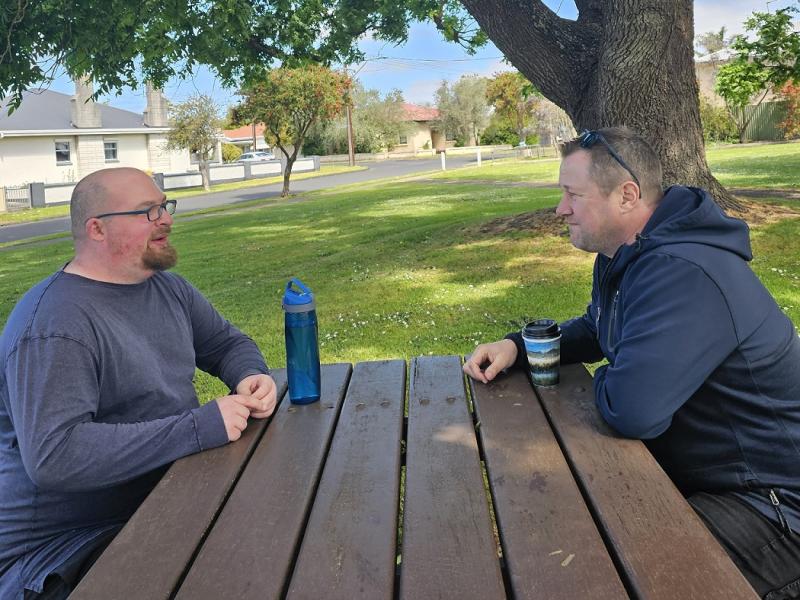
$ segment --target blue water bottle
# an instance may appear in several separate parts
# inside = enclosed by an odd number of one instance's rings
[[[292,278],[287,284],[282,304],[285,315],[285,334],[287,365],[288,384],[290,401],[295,404],[308,404],[319,400],[321,391],[320,365],[318,341],[318,327],[313,293],[297,278]],[[293,285],[300,289],[294,289]]]

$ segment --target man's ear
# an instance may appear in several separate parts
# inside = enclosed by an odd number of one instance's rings
[[[642,201],[641,199],[639,186],[634,181],[627,181],[621,184],[621,188],[620,209],[623,214],[630,212],[638,207]]]
[[[90,218],[85,224],[86,239],[94,241],[101,241],[105,239],[106,232],[104,222],[100,219],[94,218]]]

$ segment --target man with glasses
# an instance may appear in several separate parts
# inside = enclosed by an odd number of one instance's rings
[[[642,138],[627,128],[610,128],[587,132],[563,145],[559,181],[563,194],[555,212],[565,220],[573,246],[596,254],[591,299],[585,314],[562,324],[561,363],[608,361],[594,372],[595,403],[603,418],[623,436],[642,439],[759,594],[773,600],[800,597],[800,341],[793,325],[748,266],[752,257],[747,224],[726,216],[703,189],[674,186],[662,191],[662,169],[656,154]],[[527,369],[526,353],[520,333],[511,333],[502,341],[478,346],[463,368],[472,378],[486,383],[514,364]]]
[[[223,318],[193,286],[168,270],[176,264],[177,254],[169,239],[175,206],[143,171],[122,167],[95,172],[78,182],[71,199],[71,220],[76,255],[68,264],[26,293],[9,316],[0,341],[0,598],[64,598],[160,479],[172,460],[239,439],[248,417],[265,418],[273,412],[276,401],[275,384],[255,343]],[[193,384],[196,367],[218,376],[232,392],[200,407]]]

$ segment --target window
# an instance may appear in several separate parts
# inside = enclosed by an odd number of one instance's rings
[[[457,139],[455,134],[453,133],[447,132],[445,136],[446,141],[454,141]]]
[[[106,162],[118,160],[118,147],[116,141],[104,141],[104,148],[105,158]]]
[[[408,136],[406,135],[401,134],[399,137],[399,143],[400,145],[404,145],[408,143]]]
[[[71,159],[70,158],[70,142],[66,141],[55,141],[55,148],[56,160],[57,164],[69,164]]]

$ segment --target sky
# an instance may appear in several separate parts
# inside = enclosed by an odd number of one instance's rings
[[[503,62],[502,53],[490,42],[471,57],[457,44],[445,42],[432,24],[417,23],[411,26],[409,38],[402,46],[394,46],[370,39],[360,42],[367,60],[363,63],[349,66],[351,70],[366,88],[379,90],[383,94],[400,88],[406,101],[418,104],[433,103],[435,91],[443,79],[454,81],[463,75],[472,74],[488,76],[513,67]],[[743,33],[743,22],[754,11],[766,12],[798,4],[798,0],[695,0],[695,34],[717,31],[724,25],[728,35]],[[198,92],[210,95],[224,113],[226,107],[234,104],[239,100],[233,91],[223,87],[208,69],[201,67],[192,78],[184,80],[171,80],[165,87],[164,93],[170,101],[179,102]],[[145,106],[144,91],[126,89],[121,96],[112,96],[102,99],[113,106],[141,113]],[[575,19],[578,13],[573,0],[544,0],[545,4],[563,18]],[[61,77],[50,86],[52,90],[70,94],[74,93],[74,86],[67,77]]]

